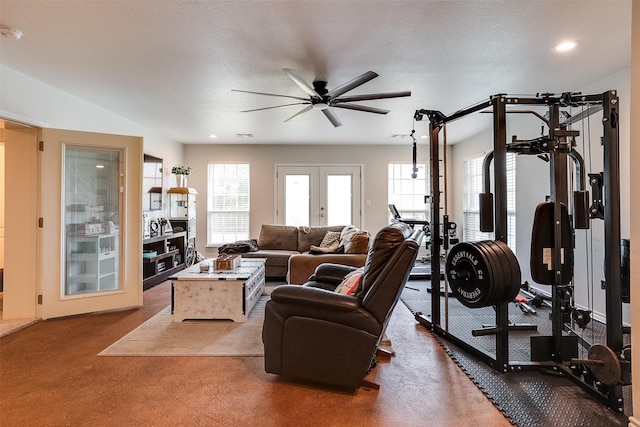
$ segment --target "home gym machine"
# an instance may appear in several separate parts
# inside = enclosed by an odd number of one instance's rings
[[[620,220],[618,98],[615,91],[586,95],[578,93],[542,94],[523,96],[495,95],[484,101],[449,115],[433,110],[416,110],[414,121],[429,120],[430,196],[430,224],[433,231],[449,220],[441,211],[441,185],[440,134],[447,124],[474,113],[491,113],[493,125],[493,150],[486,155],[484,163],[484,187],[480,199],[480,230],[494,233],[494,241],[457,243],[447,250],[446,277],[440,273],[440,259],[436,255],[431,257],[431,314],[416,313],[416,320],[503,374],[525,370],[542,370],[565,376],[588,391],[614,411],[623,412],[623,386],[630,384],[630,347],[624,345],[623,335],[630,333],[630,327],[622,327],[622,304],[629,302],[628,241],[621,241]],[[551,291],[533,295],[550,307],[551,335],[530,334],[531,361],[512,361],[509,357],[510,332],[523,326],[509,322],[509,306],[520,292],[536,292],[530,287],[521,288],[521,271],[516,257],[507,245],[507,192],[506,157],[508,152],[538,156],[549,164],[549,197],[536,208],[532,233],[530,272],[534,282],[551,287]],[[575,229],[589,229],[592,220],[602,220],[604,224],[604,279],[606,318],[606,343],[585,342],[571,327],[575,324],[582,328],[591,320],[591,311],[574,305],[574,286],[583,286],[574,282],[574,265]],[[473,336],[495,337],[494,353],[473,345],[449,326],[449,313],[441,311],[442,303],[448,308],[448,294],[453,294],[466,310],[493,307],[495,322],[472,331]],[[602,172],[588,174],[592,197],[587,192],[584,160],[576,150],[576,139],[581,133],[571,127],[602,110]],[[507,117],[509,113],[533,114],[548,130],[548,134],[532,139],[507,141]],[[431,233],[430,244],[433,255],[448,247],[446,234]],[[578,346],[588,350],[588,357],[579,358]],[[525,108],[547,110],[545,115]],[[444,278],[446,291],[442,297],[441,284]],[[493,194],[491,190],[491,164],[493,168]]]

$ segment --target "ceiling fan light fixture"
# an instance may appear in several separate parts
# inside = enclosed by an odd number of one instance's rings
[[[313,109],[320,110],[324,110],[330,107],[329,106],[327,103],[323,102],[319,102],[312,105]]]

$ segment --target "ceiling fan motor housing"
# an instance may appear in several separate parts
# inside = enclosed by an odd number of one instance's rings
[[[327,86],[327,82],[325,81],[314,81],[313,83],[313,87],[315,91],[318,95],[325,96],[328,92]]]

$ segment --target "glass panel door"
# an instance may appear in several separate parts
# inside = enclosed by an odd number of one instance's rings
[[[310,226],[310,213],[311,185],[311,176],[307,174],[306,175],[288,174],[285,177],[285,225],[306,226]]]
[[[71,296],[82,294],[115,290],[120,288],[119,273],[119,252],[120,183],[121,151],[117,150],[66,146],[64,150],[64,188],[63,203],[65,211],[64,224],[66,232],[65,241],[65,279],[64,296]]]
[[[361,166],[308,166],[277,166],[277,213],[278,223],[296,226],[324,226],[352,224],[361,227]]]
[[[327,224],[351,224],[353,219],[351,202],[352,192],[352,175],[327,175],[326,199],[327,209]]]

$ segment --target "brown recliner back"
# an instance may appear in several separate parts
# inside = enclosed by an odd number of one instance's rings
[[[423,235],[423,231],[414,231],[409,225],[402,223],[394,223],[382,229],[375,237],[368,254],[363,277],[362,288],[358,296],[362,299],[362,304],[369,312],[373,313],[381,323],[386,323],[395,305],[408,278],[417,255],[417,248],[413,248],[412,243],[418,240],[418,248]]]

